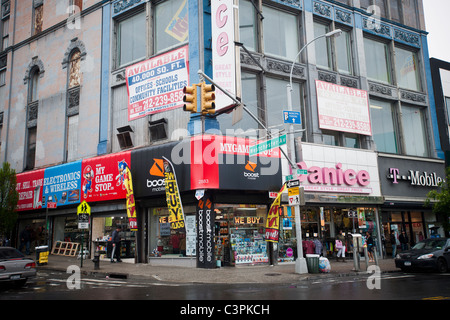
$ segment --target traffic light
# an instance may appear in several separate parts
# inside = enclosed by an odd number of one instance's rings
[[[214,114],[215,112],[215,87],[213,84],[209,85],[204,82],[200,84],[201,88],[201,112],[203,115],[210,114]]]
[[[183,97],[183,103],[184,101],[183,109],[184,111],[188,111],[192,113],[196,113],[197,111],[197,90],[196,85],[191,85],[193,86],[185,86],[183,89],[184,96]]]

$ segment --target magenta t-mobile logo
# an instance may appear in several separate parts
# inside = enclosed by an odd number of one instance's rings
[[[397,177],[397,176],[399,173],[399,169],[397,168],[390,168],[389,171],[391,175],[392,179],[393,177],[393,182],[394,184],[398,184]]]

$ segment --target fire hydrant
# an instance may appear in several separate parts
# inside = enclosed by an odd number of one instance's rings
[[[94,265],[94,270],[99,270],[100,268],[100,253],[97,251],[94,252],[94,257],[92,261],[93,261]]]

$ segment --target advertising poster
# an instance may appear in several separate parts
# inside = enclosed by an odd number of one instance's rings
[[[273,242],[277,243],[279,241],[280,223],[280,215],[279,211],[281,200],[281,196],[287,185],[283,185],[276,198],[272,204],[268,213],[266,223],[266,227],[265,240],[269,242]]]
[[[46,208],[48,202],[52,202],[59,206],[74,204],[80,203],[81,177],[82,161],[77,161],[75,162],[66,164],[45,169],[44,178],[42,202],[42,208]]]
[[[131,152],[126,152],[99,157],[83,160],[82,165],[82,174],[81,183],[82,187],[81,192],[81,199],[89,202],[113,200],[126,198],[127,190],[124,183],[126,170],[130,165],[131,161]]]
[[[368,95],[367,91],[337,85],[322,81],[316,80],[316,85],[319,119],[319,125],[321,129],[325,129],[359,134],[372,136],[372,132],[370,118]]]
[[[44,169],[40,170],[32,171],[30,172],[17,174],[17,182],[16,189],[19,194],[19,198],[17,206],[17,210],[20,211],[39,209],[42,207],[42,197],[44,177]]]
[[[136,120],[147,115],[182,107],[183,103],[183,88],[189,84],[188,59],[188,45],[174,50],[137,64],[131,66],[126,69],[126,78],[128,97],[128,121]]]
[[[124,168],[125,173],[124,174],[124,183],[126,190],[126,199],[127,215],[129,223],[130,230],[132,231],[136,231],[137,229],[137,221],[135,203],[135,199],[133,190],[132,175],[130,170],[128,166]]]
[[[172,230],[185,229],[185,224],[183,207],[181,202],[181,198],[179,192],[175,172],[171,163],[167,158],[163,158],[164,162],[164,170],[166,198],[167,203],[169,211],[169,222]]]

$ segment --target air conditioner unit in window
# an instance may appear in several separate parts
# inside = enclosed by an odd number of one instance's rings
[[[123,149],[133,148],[132,133],[134,132],[130,125],[117,128],[118,133],[117,136],[120,148]]]
[[[167,121],[166,117],[161,119],[156,120],[152,121],[149,121],[149,125],[150,135],[151,141],[154,141],[167,139]]]

